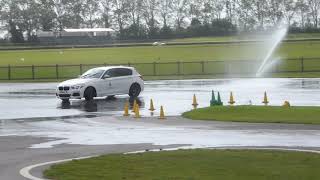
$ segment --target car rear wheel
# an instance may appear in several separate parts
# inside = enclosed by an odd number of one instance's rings
[[[94,100],[92,99],[96,96],[96,92],[94,88],[93,87],[89,87],[85,90],[84,95],[84,96],[87,101]]]
[[[140,85],[136,83],[134,84],[132,84],[129,91],[129,96],[132,97],[138,97],[140,95],[141,89]]]

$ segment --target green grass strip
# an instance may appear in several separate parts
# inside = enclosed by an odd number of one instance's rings
[[[180,151],[158,152],[152,152],[140,154],[132,154],[128,155],[118,154],[107,155],[99,157],[83,160],[78,160],[53,166],[43,174],[48,178],[59,180],[99,180],[108,179],[117,180],[119,179],[142,180],[211,180],[215,179],[220,180],[303,180],[316,180],[320,179],[320,171],[318,170],[320,162],[320,155],[311,153],[293,152],[258,150],[178,150]]]
[[[219,106],[215,107],[212,107],[197,109],[183,114],[184,117],[195,120],[203,120],[226,121],[240,122],[263,123],[284,123],[307,124],[320,124],[320,107],[286,107],[264,106]]]

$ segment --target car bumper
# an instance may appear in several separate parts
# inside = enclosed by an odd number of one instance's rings
[[[82,92],[78,90],[74,90],[62,91],[57,90],[56,93],[57,98],[62,99],[81,99],[83,97],[83,93]]]

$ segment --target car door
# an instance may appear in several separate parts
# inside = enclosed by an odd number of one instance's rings
[[[100,88],[101,96],[107,96],[113,94],[114,90],[112,83],[113,75],[114,77],[114,73],[111,68],[110,70],[107,70],[104,74],[101,79],[101,83],[99,83]]]
[[[110,95],[127,94],[132,83],[132,70],[127,68],[115,68],[108,70],[111,72],[107,73],[110,75],[111,83],[110,87],[111,91],[111,94],[108,95]]]

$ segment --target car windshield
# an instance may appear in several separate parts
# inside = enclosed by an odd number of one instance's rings
[[[83,74],[80,78],[100,78],[105,71],[106,70],[96,69],[92,69]]]

